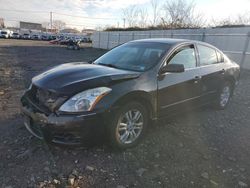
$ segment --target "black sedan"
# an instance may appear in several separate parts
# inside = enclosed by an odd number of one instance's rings
[[[224,109],[228,104],[238,81],[240,72],[239,66],[218,49],[206,43],[194,41],[175,39],[146,39],[142,40],[132,41],[117,47],[90,63],[81,62],[64,64],[54,68],[33,78],[31,86],[21,99],[22,109],[25,119],[25,126],[32,134],[51,143],[72,144],[78,144],[95,134],[100,130],[104,131],[112,146],[116,148],[124,149],[136,145],[144,135],[147,128],[153,121],[208,104],[212,104],[219,109]]]

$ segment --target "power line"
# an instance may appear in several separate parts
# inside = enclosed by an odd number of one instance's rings
[[[109,18],[105,17],[107,18],[95,17],[88,17],[73,15],[67,14],[55,12],[52,12],[55,14],[67,16],[80,18],[89,19],[99,19],[103,20],[108,19],[113,19],[113,20],[117,18]]]
[[[37,13],[49,13],[46,11],[39,11],[25,10],[18,10],[14,9],[16,10],[8,9],[0,9],[0,11],[4,11],[15,12],[21,12],[28,13],[26,12]]]
[[[1,9],[0,7],[0,11],[18,12],[23,13],[33,13],[37,14],[41,13],[43,14],[45,13],[49,15],[50,25],[51,29],[53,26],[53,21],[58,17],[57,15],[68,16],[69,17],[73,17],[85,19],[89,20],[87,21],[82,20],[83,24],[79,23],[71,23],[73,22],[68,23],[63,19],[66,26],[86,27],[90,27],[103,26],[109,24],[107,23],[103,23],[103,19],[104,20],[116,20],[118,19],[110,18],[90,17],[75,15],[68,14],[57,12],[39,11],[31,10],[27,10],[13,9],[15,10],[9,9]],[[5,19],[5,21],[15,22],[19,22],[22,20],[12,19]],[[91,19],[94,20],[96,20],[95,23],[94,23],[90,21]],[[59,21],[61,18],[61,16],[60,16]],[[31,22],[29,21],[24,21],[27,22]],[[102,23],[99,23],[99,21],[102,22]]]
[[[64,16],[75,17],[87,19],[96,19],[105,20],[109,19],[109,20],[113,19],[113,20],[117,18],[112,18],[104,17],[106,18],[96,17],[88,17],[76,15],[66,14],[65,13],[53,12],[53,14],[64,15]],[[20,10],[14,9],[16,10],[6,9],[0,9],[0,11],[6,11],[15,12],[19,12],[28,13],[26,12],[35,13],[45,13],[49,14],[52,12],[44,11],[34,11],[24,10]]]
[[[96,22],[97,23],[89,22],[84,21],[84,23],[81,23],[77,22],[79,23],[74,22],[70,22],[70,23],[62,21],[67,25],[73,25],[78,26],[87,25],[85,24],[90,25],[105,25],[105,23],[102,23]],[[11,19],[4,19],[5,21],[20,22],[20,21],[27,22],[32,22],[30,21],[25,20]],[[37,23],[43,24],[45,23],[49,23],[50,25],[50,22],[46,22],[46,21],[44,22],[34,22]],[[53,22],[57,20],[58,19],[54,19],[53,18],[52,23],[53,26]]]
[[[65,26],[83,26],[84,27],[89,26],[93,26],[106,25],[102,23],[95,23],[97,24],[89,23],[84,22],[87,24],[82,24],[78,23],[80,24],[76,23],[66,23],[68,22],[64,23],[67,25]],[[10,19],[5,19],[5,21],[14,22],[19,22],[22,20]],[[23,21],[26,22],[30,22],[28,21]],[[40,24],[42,24],[41,21]]]
[[[73,26],[85,26],[83,27],[89,26],[93,26],[106,25],[104,24],[67,24],[66,22],[66,25]]]

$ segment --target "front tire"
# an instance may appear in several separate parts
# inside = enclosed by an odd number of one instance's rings
[[[113,148],[118,149],[126,149],[137,145],[144,135],[149,121],[147,109],[141,104],[137,102],[131,102],[127,104],[126,104],[120,109],[116,112],[114,118],[113,118],[108,126],[108,131],[110,143]]]

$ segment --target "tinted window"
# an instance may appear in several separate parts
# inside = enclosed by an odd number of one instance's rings
[[[187,47],[179,49],[171,56],[168,64],[183,64],[185,69],[189,68],[193,68],[196,67],[196,64],[195,51],[193,47]]]
[[[168,44],[163,43],[141,42],[131,42],[133,43],[128,43],[120,46],[108,52],[99,58],[94,62],[94,64],[98,64],[110,66],[122,69],[137,71],[143,71],[147,70],[151,68],[159,62],[163,57],[170,47],[170,45]]]
[[[200,63],[201,67],[203,65],[208,65],[212,64],[217,63],[217,58],[216,51],[213,49],[209,47],[201,45],[196,45],[198,46],[198,50],[200,59]]]

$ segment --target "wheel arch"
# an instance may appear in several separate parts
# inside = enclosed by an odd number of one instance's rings
[[[224,83],[227,82],[229,82],[234,90],[235,86],[235,85],[237,81],[235,77],[233,75],[229,75],[224,78]]]
[[[115,102],[113,106],[118,107],[129,102],[134,101],[138,102],[144,106],[145,106],[150,116],[150,118],[151,120],[156,118],[157,116],[156,110],[156,106],[155,106],[151,96],[147,92],[143,91],[133,91],[135,92],[131,92],[123,96],[117,100]]]

